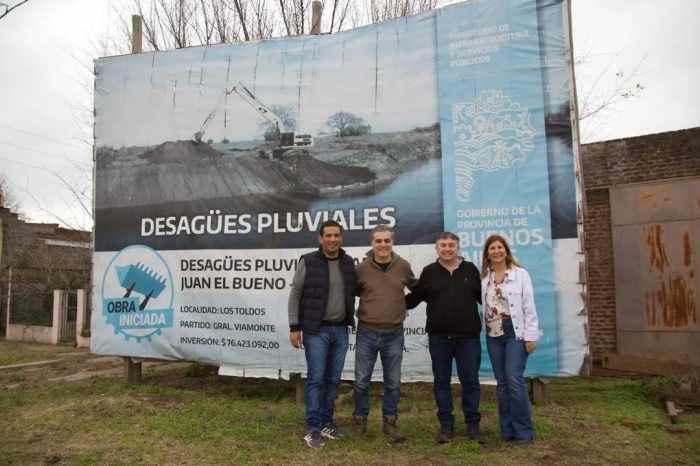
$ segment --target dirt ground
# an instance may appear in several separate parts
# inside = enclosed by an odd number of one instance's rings
[[[700,412],[685,409],[677,425],[672,425],[660,404],[647,391],[652,387],[648,382],[614,378],[566,379],[554,381],[548,405],[532,407],[537,434],[535,447],[523,449],[498,441],[498,420],[495,387],[483,386],[481,396],[482,428],[489,442],[483,447],[467,442],[464,425],[457,426],[458,434],[451,445],[435,445],[435,407],[430,383],[405,384],[400,409],[403,431],[410,440],[398,446],[385,443],[380,431],[380,410],[375,412],[368,436],[329,444],[321,453],[302,447],[303,408],[294,404],[295,386],[294,382],[219,376],[216,367],[192,363],[143,362],[143,386],[135,387],[117,382],[125,379],[123,358],[96,356],[87,349],[0,341],[0,465],[162,465],[277,464],[298,465],[324,464],[431,465],[589,465],[610,464],[632,466],[641,464],[678,466],[696,464],[700,447]],[[335,415],[340,426],[352,424],[352,398],[339,404]],[[370,399],[376,411],[381,405],[381,387],[374,387]],[[351,387],[344,384],[339,392],[346,394]],[[454,397],[459,397],[459,386],[454,387]]]
[[[124,377],[124,365],[123,358],[119,357],[102,356],[91,354],[88,348],[75,348],[71,346],[57,346],[40,344],[9,342],[3,339],[0,343],[0,387],[6,390],[19,390],[49,386],[85,380],[95,376],[116,377]],[[143,366],[143,374],[155,374],[180,369],[191,364],[187,363],[145,362]]]

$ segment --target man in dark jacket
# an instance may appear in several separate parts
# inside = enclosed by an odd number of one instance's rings
[[[334,439],[344,436],[333,421],[335,399],[348,348],[348,325],[354,328],[355,270],[353,258],[346,254],[340,247],[342,243],[342,228],[336,221],[328,220],[321,225],[319,233],[319,250],[303,255],[293,279],[288,306],[290,329],[290,342],[294,348],[300,348],[303,334],[303,343],[307,364],[307,378],[305,386],[306,424],[307,431],[304,440],[309,447],[320,448],[324,446],[323,437]]]
[[[426,330],[429,335],[429,349],[434,377],[434,394],[438,410],[438,419],[441,425],[438,437],[438,443],[449,443],[454,434],[453,402],[451,389],[452,361],[456,361],[457,372],[462,388],[462,408],[470,439],[484,444],[484,438],[480,430],[480,415],[479,411],[480,389],[478,374],[481,360],[481,345],[480,341],[481,321],[476,302],[481,303],[480,275],[476,266],[459,256],[459,238],[451,232],[444,232],[438,236],[436,243],[437,261],[424,268],[416,286],[406,299],[408,309],[414,309],[422,300],[427,303],[427,312]]]

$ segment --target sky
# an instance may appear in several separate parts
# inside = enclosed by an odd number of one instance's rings
[[[297,121],[296,133],[318,135],[329,132],[326,122],[330,116],[341,111],[350,112],[364,119],[375,133],[407,131],[417,127],[427,127],[438,121],[435,28],[434,17],[421,14],[402,21],[390,22],[359,28],[339,34],[280,40],[191,48],[172,52],[115,57],[99,61],[95,106],[98,116],[96,131],[98,147],[149,146],[164,142],[191,139],[212,111],[219,110],[210,121],[203,139],[241,141],[259,139],[262,133],[258,123],[265,120],[253,107],[257,102],[246,99],[248,88],[264,105],[289,107],[294,113]]]
[[[81,51],[90,49],[90,41],[107,35],[114,30],[114,13],[110,11],[111,0],[31,0],[0,20],[0,172],[20,202],[27,217],[34,221],[58,223],[72,227],[91,229],[92,218],[81,209],[67,185],[79,190],[91,190],[85,171],[91,169],[92,151],[84,137],[92,135],[92,128],[80,123],[92,106],[90,67],[91,59]],[[700,50],[696,45],[695,21],[700,15],[700,3],[695,0],[674,0],[660,8],[658,0],[573,0],[572,5],[572,25],[575,60],[580,63],[576,70],[578,98],[594,105],[622,88],[635,90],[632,97],[622,99],[581,123],[583,142],[591,142],[638,136],[700,126],[700,87],[695,84],[700,72]],[[3,0],[11,6],[18,0]]]

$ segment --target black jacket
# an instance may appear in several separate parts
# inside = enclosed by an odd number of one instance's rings
[[[422,272],[415,288],[406,298],[407,308],[411,309],[416,307],[422,301],[427,302],[427,313],[426,332],[431,335],[450,337],[469,337],[478,338],[482,325],[477,303],[481,303],[481,283],[479,271],[473,263],[463,260],[457,268],[451,273],[437,261],[425,267]]]
[[[316,251],[302,256],[306,270],[303,290],[300,304],[299,325],[300,330],[314,334],[321,333],[322,317],[327,305],[329,289],[329,272],[328,261],[320,248]],[[345,284],[346,324],[355,327],[354,315],[355,293],[355,282],[356,278],[354,260],[340,248],[339,265]]]

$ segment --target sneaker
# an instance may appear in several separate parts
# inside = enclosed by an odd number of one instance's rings
[[[532,442],[532,438],[517,438],[519,439],[515,439],[515,444],[519,446],[526,446],[531,444]]]
[[[322,436],[331,439],[338,439],[344,436],[342,432],[338,428],[332,421],[323,425],[322,424],[321,433]]]
[[[390,416],[383,419],[383,434],[393,442],[397,443],[404,442],[405,438],[396,427],[397,418],[393,416]]]
[[[317,449],[324,447],[324,442],[320,432],[315,430],[313,431],[307,431],[306,435],[304,438],[304,440],[308,446],[312,448]]]
[[[445,444],[450,442],[454,435],[454,426],[442,426],[438,434],[437,441],[440,444]]]
[[[479,425],[468,425],[468,435],[470,439],[470,440],[475,441],[479,444],[483,444],[485,443],[485,439],[480,430],[480,429]]]
[[[367,416],[353,415],[353,434],[356,436],[360,436],[365,434],[367,429]]]
[[[505,436],[501,436],[501,438],[500,438],[502,442],[513,442],[516,440],[515,437],[511,436],[512,437]]]

